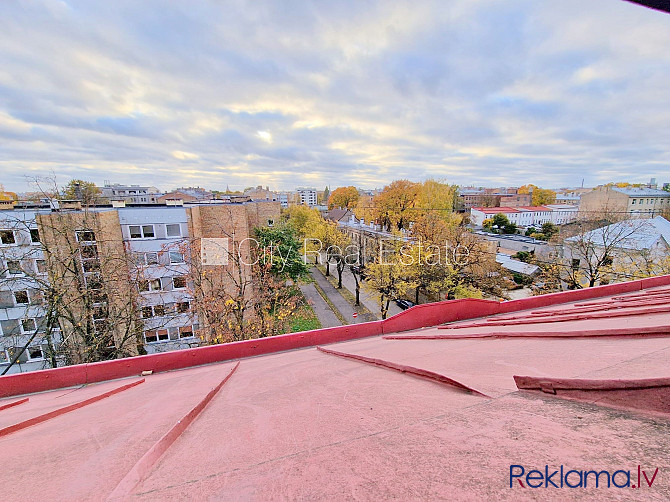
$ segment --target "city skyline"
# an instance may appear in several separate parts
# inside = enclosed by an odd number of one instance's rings
[[[102,185],[104,180],[164,187],[197,186],[219,189],[263,185],[280,191],[300,186],[381,188],[395,178],[417,181],[432,177],[463,185],[518,186],[528,182],[547,187],[592,186],[611,181],[648,182],[651,177],[665,182],[670,164],[667,80],[670,74],[668,15],[623,1],[595,0],[586,4],[574,0],[548,4],[533,2],[401,2],[317,4],[262,2],[218,6],[201,2],[184,7],[119,1],[112,5],[51,1],[1,5],[0,98],[0,180],[9,191],[30,191],[26,177],[56,174],[61,185],[76,177]]]

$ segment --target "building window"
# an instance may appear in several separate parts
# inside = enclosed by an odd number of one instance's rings
[[[176,276],[178,277],[173,277],[173,288],[176,289],[182,289],[186,288],[186,278],[183,276]]]
[[[167,224],[166,227],[166,233],[167,237],[172,238],[181,237],[181,231],[180,224]]]
[[[83,263],[83,269],[85,273],[95,272],[99,270],[100,268],[100,262],[97,260],[84,260]]]
[[[156,265],[159,263],[158,260],[158,253],[154,252],[144,253],[144,260],[147,266],[148,265]]]
[[[169,255],[170,262],[171,264],[180,263],[184,263],[184,258],[182,253],[176,252],[170,252]]]
[[[129,225],[130,239],[155,238],[154,229],[154,225]]]
[[[37,229],[30,229],[30,235],[32,244],[33,243],[40,243],[40,239],[39,230]]]
[[[34,318],[27,318],[21,320],[21,330],[23,334],[29,334],[34,333],[37,329],[37,327],[36,322]]]
[[[159,291],[161,290],[161,283],[160,279],[154,279],[150,280],[143,280],[139,281],[139,288],[140,292],[144,292]]]
[[[76,232],[76,237],[79,242],[94,242],[96,239],[95,234],[93,231],[89,230],[81,230]]]
[[[165,315],[165,305],[155,305],[153,306],[146,306],[142,307],[142,317],[146,319],[146,318],[159,317]]]
[[[176,303],[176,309],[177,313],[185,313],[189,312],[190,308],[190,302],[186,301],[187,302],[180,302]]]
[[[98,255],[97,248],[95,244],[86,243],[81,245],[81,255],[83,259],[97,259]]]
[[[179,338],[190,338],[194,336],[192,326],[185,326],[179,328]]]
[[[44,357],[43,350],[41,346],[33,346],[28,348],[26,352],[29,361],[34,360],[40,360],[44,359]]]
[[[24,290],[25,291],[18,291],[14,292],[14,296],[15,302],[18,305],[25,305],[30,303],[28,291]]]
[[[169,340],[169,337],[167,329],[161,329],[157,330],[145,331],[144,335],[146,343],[154,343]]]
[[[10,230],[1,230],[0,233],[0,242],[4,245],[8,245],[15,244],[15,239],[14,232]]]
[[[274,225],[274,220],[272,219],[268,219],[268,227],[273,227]]]
[[[42,275],[47,273],[47,268],[46,261],[42,259],[36,259],[35,262],[35,269],[37,273],[38,274]]]
[[[580,259],[572,259],[572,269],[578,269],[580,265]]]
[[[16,260],[9,260],[11,261],[7,261],[7,269],[9,274],[12,275],[23,275],[23,270],[21,266],[20,261]]]
[[[93,307],[93,311],[92,315],[94,320],[100,320],[105,319],[109,316],[108,315],[107,307],[102,305],[97,305]]]
[[[6,351],[4,349],[0,349],[0,364],[7,363],[9,363],[9,358]]]

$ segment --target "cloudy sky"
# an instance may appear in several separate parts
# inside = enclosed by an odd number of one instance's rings
[[[618,181],[670,180],[670,15],[618,0],[454,0],[420,1],[362,0],[314,1],[266,0],[178,1],[2,0],[0,6],[0,182],[13,191],[29,190],[28,178],[55,173],[62,184],[75,177],[93,181],[150,184],[166,189],[184,185],[240,188],[261,184],[277,188],[354,184],[366,188],[383,186],[394,179],[442,178],[454,183],[496,186],[528,183],[551,187]]]

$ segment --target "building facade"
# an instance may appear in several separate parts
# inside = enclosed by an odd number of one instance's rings
[[[198,345],[208,338],[207,316],[197,308],[208,291],[197,282],[199,277],[222,275],[234,265],[245,264],[243,274],[250,274],[249,248],[255,227],[273,227],[280,217],[279,203],[274,201],[251,202],[246,199],[238,203],[185,204],[174,200],[168,205],[133,206],[118,202],[112,207],[57,209],[45,205],[37,207],[8,207],[0,213],[0,373],[19,351],[22,354],[9,372],[24,372],[69,363],[180,349]],[[207,263],[202,258],[203,240],[215,242],[227,250],[244,253],[245,259],[235,263],[226,256]],[[49,299],[55,290],[59,309],[53,308]],[[68,339],[67,350],[62,338]]]
[[[312,207],[316,206],[318,202],[317,196],[317,192],[316,188],[297,188],[296,193],[299,198],[299,203],[305,205]]]
[[[482,227],[484,220],[492,218],[497,214],[504,214],[510,222],[522,227],[537,227],[549,222],[556,224],[565,224],[575,220],[578,213],[578,207],[574,206],[558,204],[552,204],[543,206],[488,207],[474,207],[470,209],[471,219],[471,223],[476,227]]]
[[[122,200],[132,204],[153,204],[158,203],[158,199],[162,194],[158,188],[154,186],[129,185],[113,184],[106,181],[102,189],[102,196],[111,200]]]
[[[629,187],[601,186],[589,192],[582,195],[579,207],[580,212],[587,214],[595,214],[613,212],[626,213],[634,217],[652,218],[670,209],[670,192],[653,188],[641,187]]]

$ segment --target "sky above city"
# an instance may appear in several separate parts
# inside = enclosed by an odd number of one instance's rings
[[[670,15],[620,0],[479,0],[395,1],[389,0],[287,1],[277,0],[160,2],[150,0],[101,2],[44,0],[0,1],[0,182],[13,191],[31,190],[30,179],[54,174],[61,185],[72,179],[153,185],[163,189],[198,185],[214,189],[267,185],[275,189],[353,185],[365,188],[381,187],[396,179],[443,179],[453,184],[495,186],[531,183],[547,187],[590,186],[611,181],[670,181]]]

